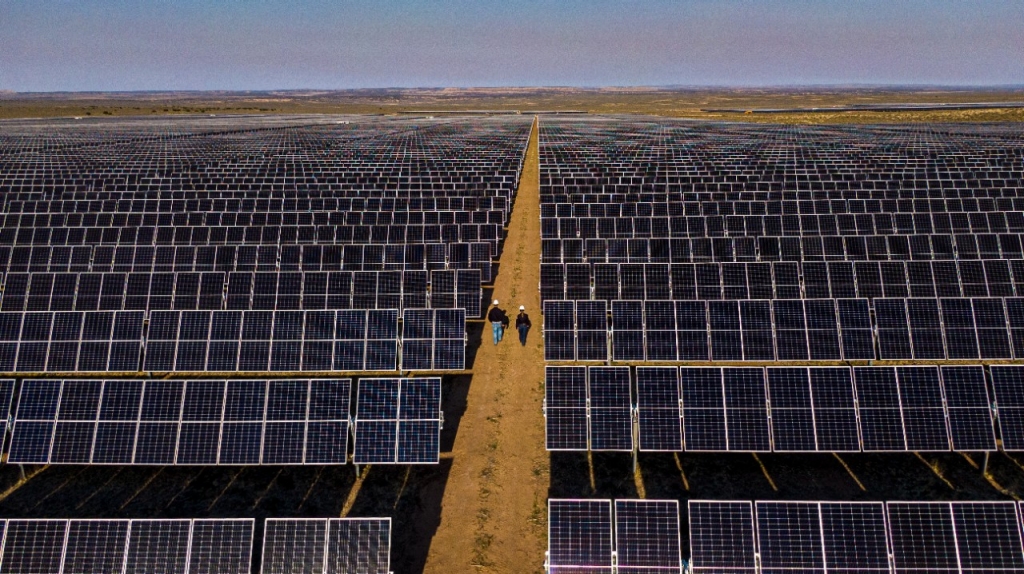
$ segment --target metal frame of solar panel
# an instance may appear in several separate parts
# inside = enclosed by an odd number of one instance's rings
[[[330,519],[284,518],[268,518],[264,528],[261,574],[290,574],[297,571],[314,574],[353,572],[369,574],[390,574],[391,518],[334,518]]]
[[[281,380],[212,380],[190,381],[164,380],[23,380],[13,426],[8,461],[13,463],[68,464],[203,465],[256,465],[347,464],[351,381],[346,379]]]
[[[9,519],[0,521],[3,538],[0,567],[5,572],[51,572],[55,574],[82,572],[174,572],[184,574],[214,572],[226,574],[250,574],[254,526],[254,518],[233,519]]]
[[[357,388],[356,413],[352,423],[354,450],[353,462],[357,465],[368,464],[435,464],[439,462],[440,435],[443,419],[441,408],[441,378],[366,378],[359,380]]]
[[[548,499],[548,549],[545,554],[545,570],[551,574],[575,572],[618,572],[640,574],[683,572],[680,554],[680,533],[678,500],[608,500]]]
[[[633,451],[635,442],[633,433],[630,371],[628,367],[565,367],[547,366],[545,372],[545,389],[544,412],[546,423],[546,450]]]

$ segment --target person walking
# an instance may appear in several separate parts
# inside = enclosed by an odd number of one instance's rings
[[[521,305],[516,320],[516,327],[519,333],[519,338],[522,346],[525,346],[528,331],[532,325],[529,317],[525,310],[525,306]]]
[[[504,316],[506,316],[503,310],[498,307],[499,301],[495,299],[492,307],[489,311],[487,317],[492,325],[492,332],[494,344],[496,346],[501,339],[503,334],[502,324]]]

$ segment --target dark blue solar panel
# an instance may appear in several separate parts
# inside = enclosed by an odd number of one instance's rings
[[[724,451],[728,449],[726,427],[724,390],[722,380],[722,369],[714,368],[696,368],[682,367],[680,371],[680,384],[683,408],[684,442],[686,451]]]
[[[1016,366],[994,366],[991,369],[993,396],[997,409],[997,419],[1003,450],[1014,451],[1024,450],[1024,367]]]
[[[639,451],[682,451],[682,413],[680,408],[679,373],[676,367],[638,367],[636,371],[637,383],[637,400],[639,431]]]
[[[630,390],[630,371],[628,367],[589,367],[588,372],[590,443],[590,450],[622,450],[631,451],[633,447],[631,395]]]
[[[905,451],[906,447],[897,381],[895,368],[855,367],[853,371],[858,401],[861,433],[864,451]]]
[[[545,370],[545,398],[546,450],[586,450],[588,445],[587,424],[587,372],[585,367],[556,367],[548,366]]]
[[[613,528],[611,500],[561,500],[551,499],[548,503],[548,552],[547,565],[552,572],[566,572],[581,571],[610,574],[613,570]]]
[[[768,391],[771,407],[772,440],[775,451],[812,451],[817,450],[814,415],[812,405],[812,397],[808,370],[804,368],[767,368]]]

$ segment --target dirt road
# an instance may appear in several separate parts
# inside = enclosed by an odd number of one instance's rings
[[[481,345],[475,359],[466,408],[454,443],[451,473],[443,497],[440,526],[432,540],[424,572],[442,574],[461,572],[541,572],[546,541],[546,502],[549,486],[549,457],[544,448],[544,422],[542,412],[544,360],[539,297],[539,184],[537,126],[535,122],[494,288],[494,296],[511,316],[524,304],[534,325],[523,347],[513,329],[496,347],[492,341],[490,325],[485,325]]]

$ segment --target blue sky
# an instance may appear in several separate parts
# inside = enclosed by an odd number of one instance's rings
[[[437,86],[779,85],[830,84],[907,84],[986,85],[1024,84],[1024,1],[878,0],[817,1],[563,0],[494,1],[490,0],[291,0],[0,0],[0,91],[325,89]]]

